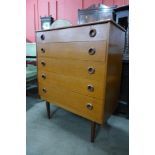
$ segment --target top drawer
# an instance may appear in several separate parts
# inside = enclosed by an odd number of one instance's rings
[[[36,39],[37,43],[57,42],[63,42],[80,41],[88,41],[103,40],[107,40],[108,25],[106,24],[101,24],[99,25],[94,25],[81,27],[77,27],[62,29],[53,30],[47,31],[37,32],[36,35]]]

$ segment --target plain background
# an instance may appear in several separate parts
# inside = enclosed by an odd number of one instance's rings
[[[0,7],[0,82],[0,145],[0,155],[26,155],[26,0],[18,0],[8,1],[2,0]],[[150,155],[155,154],[154,144],[155,134],[155,68],[155,38],[154,40],[155,33],[154,10],[155,10],[153,1],[130,0],[129,7],[130,5],[130,31],[129,35],[130,71],[130,116],[129,120],[130,134],[130,155]]]

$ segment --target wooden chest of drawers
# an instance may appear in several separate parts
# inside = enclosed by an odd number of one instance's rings
[[[39,94],[42,99],[83,117],[100,124],[103,124],[106,119],[110,116],[116,106],[119,93],[120,82],[121,72],[121,62],[124,45],[124,40],[125,34],[124,30],[111,20],[104,21],[69,27],[54,29],[52,30],[38,31],[36,33],[37,51],[38,76]]]

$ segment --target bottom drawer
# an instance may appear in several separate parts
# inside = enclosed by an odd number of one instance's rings
[[[102,124],[104,119],[103,118],[104,104],[103,100],[99,100],[91,97],[84,96],[74,92],[70,92],[62,88],[48,87],[48,84],[42,85],[43,84],[39,84],[39,94],[41,98],[58,106],[76,114],[88,119],[92,121],[94,121],[100,124]]]

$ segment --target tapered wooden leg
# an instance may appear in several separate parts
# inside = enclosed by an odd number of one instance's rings
[[[51,118],[50,109],[50,103],[46,101],[46,103],[47,115],[49,119]]]
[[[95,122],[91,122],[91,142],[93,143],[95,139],[96,135],[96,123]]]

